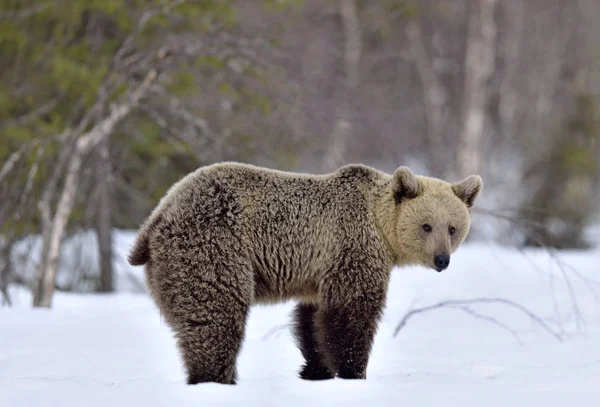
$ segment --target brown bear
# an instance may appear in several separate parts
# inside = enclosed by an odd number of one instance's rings
[[[294,299],[298,301],[294,314],[294,333],[305,362],[300,372],[300,378],[311,380],[335,378],[365,379],[368,360],[377,326],[384,308],[390,273],[394,266],[420,265],[442,271],[448,267],[451,255],[464,240],[470,228],[470,209],[482,188],[482,179],[475,174],[453,184],[434,178],[414,175],[408,167],[400,167],[391,175],[363,165],[347,165],[332,173],[317,175],[292,173],[267,169],[245,164],[225,162],[200,168],[173,185],[141,227],[129,257],[130,265],[145,265],[147,284],[159,310],[175,333],[186,371],[188,384],[207,382],[236,384],[236,360],[242,343],[249,308],[256,303],[273,303]]]

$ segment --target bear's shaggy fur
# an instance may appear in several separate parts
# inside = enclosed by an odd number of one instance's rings
[[[237,383],[236,360],[242,343],[249,308],[255,303],[272,303],[293,299],[299,300],[294,312],[294,333],[305,362],[299,377],[312,380],[334,378],[365,378],[371,346],[385,303],[389,277],[393,266],[416,264],[441,270],[448,266],[449,255],[456,250],[468,233],[470,225],[469,209],[482,188],[481,177],[474,175],[454,184],[437,179],[414,175],[407,167],[399,167],[392,176],[364,165],[348,165],[330,174],[316,175],[289,173],[236,163],[221,163],[198,169],[174,185],[141,227],[129,258],[131,265],[145,265],[148,288],[160,311],[175,333],[190,384],[204,382]]]

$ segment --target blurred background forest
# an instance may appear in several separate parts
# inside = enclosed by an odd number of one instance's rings
[[[390,172],[400,165],[408,165],[416,172],[454,181],[475,172],[482,175],[486,187],[473,213],[475,224],[471,238],[512,245],[582,250],[590,245],[590,233],[599,222],[600,192],[600,3],[596,0],[163,0],[2,0],[0,10],[0,286],[3,303],[10,304],[8,285],[17,283],[33,290],[35,306],[50,306],[53,290],[109,292],[115,290],[116,251],[127,252],[114,234],[121,230],[135,230],[174,181],[198,167],[227,159],[287,170],[325,173],[349,162],[360,162]],[[80,253],[93,252],[90,258],[64,253],[77,247]],[[59,271],[68,256],[70,274]],[[78,245],[65,243],[77,237]]]

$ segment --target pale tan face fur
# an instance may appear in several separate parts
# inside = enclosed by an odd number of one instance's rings
[[[448,267],[451,256],[465,239],[470,229],[470,215],[469,210],[482,189],[482,178],[476,175],[469,176],[461,181],[453,184],[438,179],[414,175],[407,167],[400,167],[394,174],[394,186],[398,203],[396,214],[396,234],[399,253],[404,253],[403,257],[399,259],[399,263],[420,265],[440,271]]]

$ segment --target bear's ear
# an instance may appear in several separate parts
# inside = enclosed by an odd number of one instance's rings
[[[455,195],[463,201],[469,208],[472,207],[475,200],[477,198],[483,187],[483,183],[482,178],[478,175],[471,175],[466,178],[456,183],[452,184],[452,189]]]
[[[420,182],[412,171],[408,167],[402,166],[395,171],[393,175],[393,185],[394,195],[396,203],[400,203],[405,199],[411,199],[417,197],[420,192]]]

